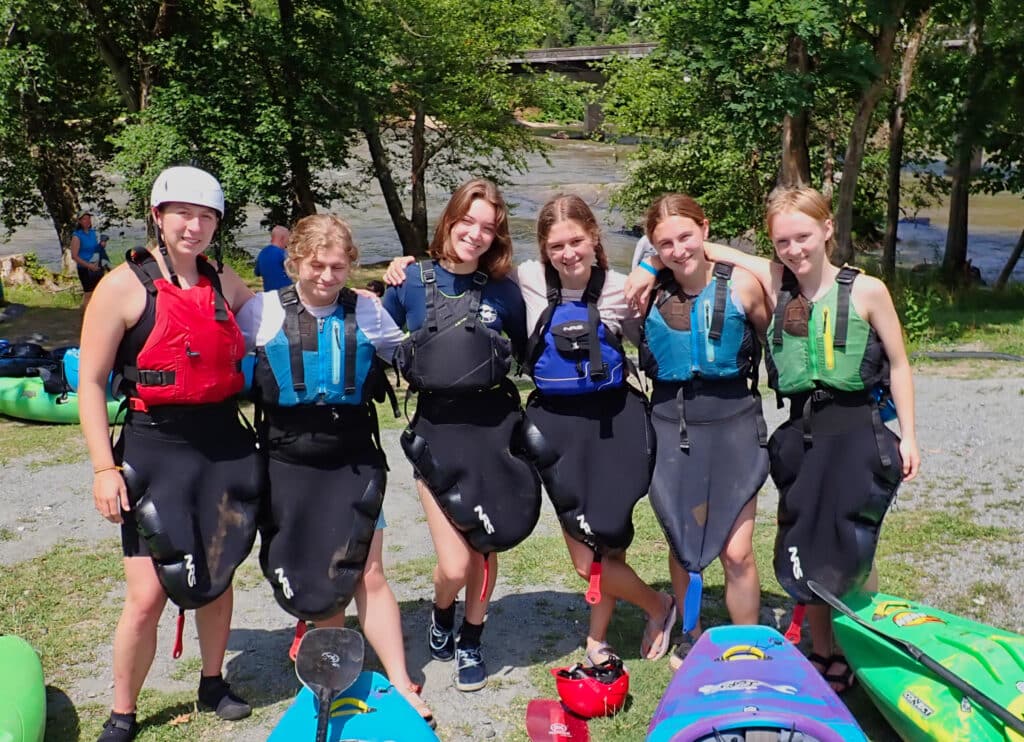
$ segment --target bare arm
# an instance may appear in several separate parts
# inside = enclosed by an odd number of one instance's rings
[[[773,310],[777,294],[781,285],[782,269],[781,265],[755,255],[749,254],[731,247],[715,243],[705,242],[704,245],[706,258],[715,262],[725,262],[742,268],[754,276],[761,285],[767,298],[769,311]]]
[[[221,285],[225,298],[233,313],[237,314],[246,303],[254,296],[253,292],[230,266],[224,265],[221,277]]]
[[[768,307],[768,300],[761,284],[752,273],[741,267],[737,267],[733,273],[733,284],[736,296],[759,337],[764,338],[771,312]]]
[[[81,425],[94,471],[93,486],[94,505],[101,515],[111,522],[118,523],[122,521],[120,510],[130,510],[124,481],[115,465],[109,437],[106,398],[107,380],[113,366],[116,352],[127,327],[133,324],[141,314],[145,303],[145,290],[126,265],[117,268],[97,288],[84,316],[81,342],[78,397]]]
[[[878,334],[890,363],[890,380],[892,397],[895,405],[901,433],[900,451],[903,462],[904,481],[909,481],[917,475],[920,465],[920,455],[916,438],[914,390],[911,370],[904,343],[902,329],[890,295],[885,285],[878,279],[862,275],[854,285],[855,303],[864,308],[863,316]]]

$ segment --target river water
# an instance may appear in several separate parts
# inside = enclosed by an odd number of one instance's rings
[[[515,176],[503,191],[511,209],[511,227],[518,257],[535,257],[537,250],[533,226],[538,212],[547,199],[560,192],[575,192],[589,202],[604,227],[603,243],[613,266],[627,268],[637,239],[625,233],[624,215],[609,206],[611,191],[626,178],[626,161],[632,147],[573,140],[552,140],[547,162],[540,155],[529,156],[527,172]],[[996,277],[1024,225],[1024,202],[1019,197],[1007,196],[979,196],[972,200],[969,254],[987,282]],[[375,182],[368,196],[355,206],[338,205],[334,211],[351,223],[365,264],[396,257],[402,251]],[[899,262],[904,265],[940,262],[945,241],[945,209],[940,207],[924,213],[930,220],[929,224],[900,223]],[[16,233],[8,243],[0,243],[0,255],[34,251],[42,261],[56,268],[61,254],[50,221],[37,218]],[[109,253],[118,254],[145,241],[144,223],[138,221],[102,229],[111,235]],[[256,208],[248,208],[246,223],[237,236],[239,244],[254,254],[268,242],[267,230],[259,225],[262,212]],[[428,190],[428,213],[432,221],[441,212],[449,194],[436,188]],[[354,169],[333,174],[340,179],[361,177]],[[1013,273],[1016,281],[1024,281],[1024,260]]]

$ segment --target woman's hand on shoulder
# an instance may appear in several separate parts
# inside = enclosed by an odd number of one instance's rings
[[[406,271],[407,267],[415,262],[416,258],[412,256],[401,256],[393,259],[388,266],[383,276],[383,281],[390,286],[400,286],[406,281]]]

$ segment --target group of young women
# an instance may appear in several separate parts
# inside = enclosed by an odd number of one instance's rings
[[[100,514],[121,525],[127,592],[114,640],[114,703],[100,741],[130,740],[137,734],[136,702],[155,653],[157,625],[167,598],[195,612],[202,662],[198,705],[226,719],[244,718],[252,710],[221,677],[232,609],[231,577],[261,533],[260,563],[280,606],[300,620],[338,626],[350,600],[391,681],[430,722],[432,717],[407,673],[398,606],[385,580],[381,560],[386,470],[373,402],[386,392],[382,364],[394,362],[417,394],[416,412],[402,437],[436,552],[433,607],[426,631],[431,657],[455,662],[454,683],[462,691],[478,690],[488,682],[480,641],[497,575],[497,554],[526,540],[539,518],[542,482],[557,513],[573,566],[589,584],[590,619],[585,660],[596,665],[617,657],[606,637],[616,599],[629,600],[647,615],[640,656],[653,661],[666,655],[677,614],[689,640],[699,633],[701,571],[717,557],[724,563],[728,612],[735,623],[756,623],[761,595],[752,546],[756,494],[770,471],[780,491],[776,575],[795,599],[814,604],[805,581],[816,578],[839,593],[867,579],[882,518],[899,482],[917,472],[912,383],[898,321],[884,284],[827,262],[832,220],[822,196],[808,189],[779,192],[769,204],[768,225],[779,263],[704,243],[709,223],[693,199],[676,193],[658,199],[647,214],[646,233],[657,252],[628,279],[609,268],[594,213],[578,196],[560,195],[543,206],[536,225],[540,258],[513,265],[507,206],[493,183],[474,179],[458,188],[438,221],[427,261],[393,261],[382,302],[344,286],[359,254],[347,223],[331,215],[306,216],[292,230],[285,264],[295,286],[254,296],[233,271],[204,258],[225,210],[217,179],[192,167],[161,172],[150,195],[157,244],[132,256],[97,285],[83,325],[79,395],[82,423],[94,470],[93,494]],[[634,505],[648,492],[668,542],[674,596],[653,590],[627,564]],[[814,661],[841,690],[847,669],[832,640],[826,609],[809,606]],[[756,382],[763,344],[772,387],[791,402],[791,417],[768,441]],[[105,400],[111,371],[129,406],[121,436],[114,445],[108,437]],[[246,385],[243,362],[255,350],[249,391],[257,408],[255,431],[240,422],[235,401]],[[650,400],[639,390],[621,338],[637,343],[644,372],[654,385]],[[881,422],[877,397],[890,389],[903,436],[900,442]],[[515,359],[537,386],[524,407],[509,372]],[[465,608],[456,629],[456,599],[464,591]]]

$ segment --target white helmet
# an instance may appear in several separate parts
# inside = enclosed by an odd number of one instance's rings
[[[154,182],[151,193],[150,205],[154,208],[168,202],[180,202],[208,207],[214,209],[222,219],[225,207],[223,190],[217,179],[206,171],[190,166],[177,166],[164,169]]]

